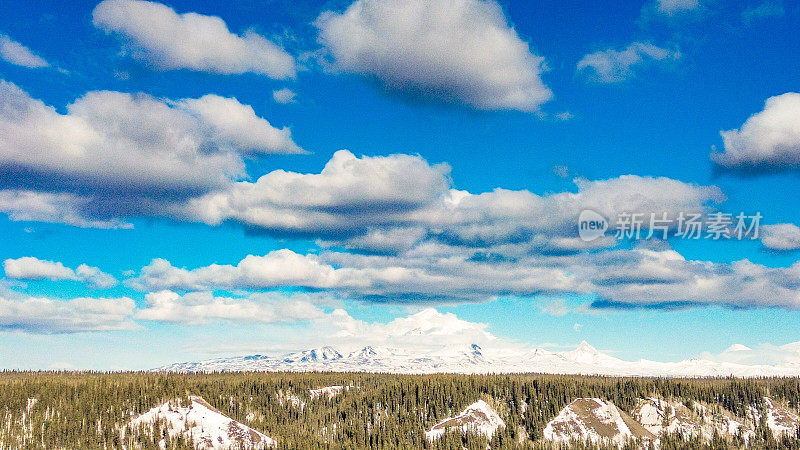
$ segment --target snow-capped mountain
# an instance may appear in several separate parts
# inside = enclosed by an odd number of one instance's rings
[[[792,365],[782,366],[738,364],[701,359],[690,359],[677,362],[660,362],[647,360],[625,361],[603,353],[583,341],[574,351],[554,352],[541,349],[500,349],[486,350],[475,344],[468,346],[444,346],[438,349],[422,351],[384,347],[367,346],[359,350],[344,354],[329,346],[278,356],[251,355],[172,364],[154,370],[177,372],[257,371],[319,371],[407,373],[421,374],[428,373],[543,373],[627,376],[654,376],[677,377],[712,376],[800,376],[800,366]]]
[[[335,349],[329,346],[325,346],[318,348],[312,349],[290,354],[284,357],[284,361],[291,363],[315,363],[329,361],[334,361],[342,358],[342,355]]]

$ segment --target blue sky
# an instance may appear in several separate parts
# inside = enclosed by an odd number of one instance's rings
[[[327,342],[340,331],[332,314],[339,309],[359,323],[385,323],[428,306],[454,314],[508,340],[563,349],[587,341],[622,358],[673,360],[720,352],[735,342],[752,346],[800,341],[800,266],[796,267],[800,238],[797,194],[800,184],[800,64],[800,7],[787,1],[662,0],[614,5],[575,1],[512,2],[413,0],[392,4],[384,0],[332,1],[143,2],[117,0],[102,2],[3,2],[0,9],[0,180],[0,259],[5,261],[0,296],[0,368],[147,368],[170,362],[249,352],[277,352]],[[577,237],[577,212],[597,210],[612,223],[620,212],[762,213],[759,240],[685,240],[671,233],[668,240],[584,242]],[[296,95],[288,104],[277,101],[272,93],[286,87]]]

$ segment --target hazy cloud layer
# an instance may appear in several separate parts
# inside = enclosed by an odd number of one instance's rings
[[[0,329],[9,330],[17,330],[33,333],[50,334],[133,329],[137,327],[131,319],[135,306],[134,301],[129,298],[78,298],[67,300],[59,300],[42,297],[34,297],[18,294],[0,293]]]
[[[48,67],[50,64],[42,58],[35,54],[27,47],[15,41],[5,34],[0,33],[0,57],[7,62],[16,65],[29,68],[39,68]]]
[[[634,42],[622,50],[609,49],[588,54],[583,57],[577,64],[577,70],[583,73],[591,80],[603,83],[614,83],[623,81],[634,76],[636,67],[654,62],[676,60],[680,58],[680,52],[658,47],[648,43]]]
[[[553,96],[541,79],[545,59],[532,53],[529,46],[509,24],[500,6],[493,1],[471,0],[407,0],[400,2],[392,0],[357,0],[341,13],[328,11],[320,15],[315,24],[319,29],[319,40],[333,61],[333,67],[344,72],[360,74],[375,80],[386,89],[424,98],[469,105],[478,109],[535,111]]]
[[[321,309],[315,305],[315,296],[307,294],[290,294],[270,293],[252,294],[246,297],[225,297],[215,296],[209,292],[193,292],[182,295],[166,290],[146,294],[146,307],[137,311],[136,318],[142,320],[178,323],[190,325],[200,325],[216,320],[225,320],[241,322],[256,322],[269,323],[292,322],[315,319],[324,315]]]
[[[295,59],[275,43],[251,30],[239,35],[231,33],[223,20],[215,16],[208,16],[190,12],[179,14],[171,8],[160,3],[136,0],[106,0],[97,5],[93,12],[93,24],[108,33],[114,33],[122,37],[134,58],[144,61],[154,68],[162,70],[186,69],[224,74],[258,73],[277,79],[294,78],[296,73]]]
[[[296,102],[296,93],[288,88],[283,88],[278,90],[273,91],[272,94],[274,101],[281,104],[288,104]]]
[[[760,20],[772,18],[784,17],[786,13],[783,5],[780,0],[767,0],[762,3],[748,8],[742,12],[742,20],[747,24]]]
[[[504,295],[527,296],[539,294],[581,294],[595,298],[594,308],[627,308],[634,307],[673,308],[700,305],[719,305],[733,307],[778,307],[800,310],[800,263],[784,268],[771,268],[745,260],[728,263],[688,260],[673,250],[620,249],[563,256],[538,255],[509,261],[479,260],[469,255],[439,252],[427,248],[396,256],[363,255],[338,252],[324,252],[319,255],[302,255],[286,250],[273,252],[263,257],[249,256],[237,265],[214,265],[192,269],[175,268],[165,261],[157,260],[144,268],[138,277],[128,281],[129,285],[145,290],[274,289],[284,287],[301,287],[327,290],[340,296],[382,302],[488,301]]]
[[[85,228],[128,228],[132,226],[117,218],[101,219],[86,217],[86,211],[90,209],[91,197],[86,197],[70,193],[53,193],[14,189],[2,189],[0,193],[0,212],[7,214],[10,219],[16,221],[36,221],[65,224]]]
[[[689,11],[695,10],[701,6],[699,0],[656,0],[657,10],[661,13],[672,15]]]
[[[800,93],[786,93],[766,100],[764,109],[748,118],[740,128],[721,132],[725,151],[711,153],[712,160],[723,168],[744,174],[770,173],[800,169]]]

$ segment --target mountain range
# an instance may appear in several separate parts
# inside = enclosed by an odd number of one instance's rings
[[[800,376],[800,364],[789,363],[783,366],[738,364],[698,358],[688,359],[676,362],[661,362],[642,359],[635,361],[626,361],[601,352],[584,341],[576,349],[569,351],[549,351],[541,348],[529,349],[510,349],[506,348],[487,351],[476,344],[466,346],[446,345],[434,350],[417,351],[387,347],[377,347],[367,346],[355,351],[343,353],[329,345],[279,356],[255,355],[241,356],[171,364],[153,370],[173,372],[286,371],[291,372],[323,371],[342,372],[370,372],[416,374],[441,373],[544,373],[622,376],[697,377],[737,376],[744,377],[769,376]]]

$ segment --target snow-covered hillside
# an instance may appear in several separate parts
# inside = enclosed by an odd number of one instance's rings
[[[129,430],[138,430],[142,428],[152,432],[153,426],[156,422],[166,427],[170,437],[175,438],[182,435],[193,440],[197,449],[263,449],[277,446],[277,442],[268,436],[255,430],[228,417],[212,407],[199,396],[191,396],[189,405],[183,406],[180,401],[169,401],[150,410],[132,419],[129,425]]]
[[[532,349],[517,348],[488,351],[474,344],[467,346],[443,346],[434,350],[418,351],[385,347],[365,347],[359,350],[344,354],[329,346],[278,356],[252,355],[173,364],[156,369],[160,371],[188,372],[243,371],[319,371],[407,373],[415,374],[436,373],[541,373],[632,376],[694,377],[703,376],[800,376],[800,365],[777,366],[736,364],[702,359],[692,359],[675,362],[660,362],[645,360],[627,361],[602,353],[584,341],[574,351],[552,352],[540,348]]]
[[[679,401],[670,401],[654,398],[648,398],[640,401],[633,413],[633,417],[649,431],[656,435],[680,433],[685,439],[697,436],[710,440],[715,434],[731,437],[740,434],[745,440],[749,440],[754,434],[753,423],[745,418],[737,417],[727,411],[720,408],[715,409],[697,402],[691,402],[689,406]]]
[[[766,415],[766,423],[774,435],[778,437],[785,435],[794,435],[800,425],[800,416],[789,408],[779,404],[769,397],[765,397]]]
[[[425,433],[427,440],[434,440],[440,438],[446,431],[457,429],[465,432],[479,433],[491,438],[498,429],[505,427],[505,423],[493,408],[482,399],[468,406],[460,413],[453,417],[445,419],[436,424],[428,431]]]
[[[621,446],[631,439],[643,442],[652,442],[656,440],[655,436],[625,413],[621,411],[612,403],[596,398],[577,398],[560,412],[557,417],[550,421],[542,432],[545,440],[557,443],[567,443],[575,441],[589,441],[595,444],[608,444]]]

